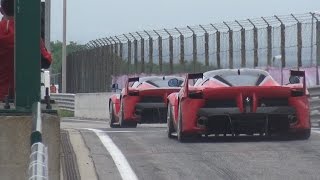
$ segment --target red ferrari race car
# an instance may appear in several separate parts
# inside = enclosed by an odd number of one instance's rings
[[[255,69],[224,69],[222,70],[216,70],[198,74],[188,74],[185,81],[184,86],[178,93],[173,93],[168,96],[168,101],[167,130],[169,139],[174,136],[172,134],[176,132],[178,140],[182,141],[190,136],[197,137],[204,135],[228,135],[237,136],[242,134],[249,135],[258,135],[262,136],[281,135],[285,134],[298,139],[309,139],[311,127],[309,113],[309,104],[307,95],[305,75],[304,71],[291,71],[290,84],[282,86],[277,83],[266,71]],[[192,87],[189,80],[193,80],[194,84]],[[299,82],[303,77],[303,83]]]
[[[181,88],[184,81],[184,78],[173,76],[150,76],[152,77],[134,78],[129,78],[125,88],[122,89],[121,94],[115,94],[110,97],[109,102],[110,127],[136,127],[138,123],[165,123],[167,119],[166,117],[167,113],[167,98],[171,93],[178,92]],[[115,88],[116,84],[112,86]]]

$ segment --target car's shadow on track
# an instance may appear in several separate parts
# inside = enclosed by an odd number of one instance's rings
[[[298,140],[293,138],[280,136],[272,136],[268,137],[262,136],[234,136],[236,137],[229,136],[223,137],[225,136],[221,136],[215,137],[217,136],[211,136],[207,137],[203,136],[204,137],[193,137],[187,138],[183,140],[183,143],[234,143],[253,142],[267,142],[286,141],[298,141]],[[177,140],[176,138],[173,140]]]

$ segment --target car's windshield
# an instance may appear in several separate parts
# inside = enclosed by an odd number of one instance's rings
[[[204,74],[204,78],[202,82],[198,80],[196,84],[203,84],[203,82],[205,82],[209,80],[216,80],[225,84],[229,86],[257,86],[261,84],[269,75],[266,73],[260,70],[251,70],[245,69],[243,70],[227,70],[211,71]]]
[[[148,80],[142,83],[147,83],[152,85],[156,87],[181,87],[181,86],[183,82],[183,80],[182,79],[172,78],[169,79],[170,78],[165,79],[156,79]],[[172,80],[176,79],[178,83],[176,84],[169,83],[171,82],[169,81],[174,81]]]
[[[181,87],[183,83],[183,78],[179,77],[149,77],[147,78],[141,78],[140,81],[137,81],[132,84],[131,87],[136,88],[143,84],[147,84],[158,88],[177,87]]]
[[[260,84],[261,83],[261,79],[259,84],[259,81],[258,83],[259,76],[257,75],[222,75],[218,75],[214,77],[214,78],[222,82],[232,86],[255,86]],[[265,77],[264,75],[263,78]]]

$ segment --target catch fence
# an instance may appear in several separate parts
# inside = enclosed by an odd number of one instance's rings
[[[319,84],[319,76],[318,65],[320,61],[320,15],[316,13],[307,13],[303,14],[265,17],[221,23],[178,28],[136,32],[98,39],[88,42],[85,47],[68,55],[67,60],[67,93],[74,93],[103,92],[110,90],[112,82],[117,77],[124,75],[155,74],[177,74],[189,72],[201,72],[209,70],[224,68],[267,68],[271,67],[288,68],[308,68],[312,67],[316,68],[314,76],[316,77],[315,84]]]

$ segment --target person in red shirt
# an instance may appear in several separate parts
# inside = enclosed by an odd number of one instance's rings
[[[57,89],[55,85],[52,83],[50,87],[50,93],[57,93]]]
[[[7,95],[9,98],[13,98],[15,90],[14,91],[15,86],[14,77],[14,39],[15,35],[14,24],[14,0],[1,0],[1,4],[0,11],[3,16],[0,22],[0,101],[4,100]],[[46,49],[43,41],[41,40],[40,44],[41,56],[41,68],[45,68],[45,69],[49,68],[50,64],[51,64],[52,60],[51,54]]]

